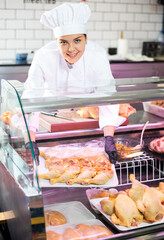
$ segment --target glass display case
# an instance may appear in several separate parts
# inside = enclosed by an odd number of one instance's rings
[[[153,223],[143,223],[128,227],[112,222],[110,216],[104,213],[100,207],[100,198],[92,198],[95,192],[99,194],[99,190],[105,194],[110,192],[115,198],[119,191],[125,191],[131,187],[131,181],[130,176],[135,176],[136,180],[149,186],[157,188],[160,182],[164,182],[164,166],[163,155],[150,152],[147,146],[152,139],[160,137],[164,135],[164,119],[160,117],[144,112],[141,108],[142,102],[147,102],[151,100],[160,100],[164,99],[163,78],[142,78],[138,79],[121,79],[116,81],[118,91],[114,93],[88,94],[78,96],[74,95],[28,99],[21,99],[23,84],[17,81],[11,80],[1,80],[1,135],[0,190],[0,203],[7,221],[11,239],[58,239],[75,239],[67,236],[70,234],[78,234],[79,239],[98,239],[139,239],[144,236],[148,239],[162,239],[164,222],[163,218]],[[31,112],[37,112],[58,113],[60,116],[62,112],[68,110],[72,113],[81,107],[90,106],[98,106],[119,103],[131,103],[137,110],[136,116],[131,116],[126,124],[118,127],[115,133],[115,140],[128,138],[129,139],[135,139],[140,138],[141,131],[145,122],[149,119],[149,124],[144,135],[144,145],[141,155],[124,161],[117,161],[116,165],[110,165],[110,169],[112,176],[105,182],[94,182],[93,178],[99,174],[95,173],[89,178],[93,180],[86,182],[86,177],[77,182],[77,178],[83,170],[78,168],[79,161],[93,161],[93,156],[102,156],[104,147],[102,130],[97,127],[95,123],[83,126],[83,121],[78,125],[74,118],[70,126],[64,122],[66,127],[59,129],[59,125],[55,124],[56,129],[53,131],[42,124],[37,132],[36,139],[40,152],[39,165],[35,157],[34,150],[30,136],[27,118]],[[50,162],[52,155],[55,161],[49,170],[54,174],[50,175],[46,168]],[[62,175],[67,169],[66,180]],[[68,169],[71,169],[71,177],[68,177]],[[99,163],[99,158],[96,157],[95,164]],[[28,141],[30,144],[30,148],[25,147]],[[58,170],[58,176],[54,176],[56,170]],[[67,165],[60,165],[64,160]],[[42,123],[46,120],[43,116]],[[78,229],[83,226],[83,231]],[[60,220],[60,225],[56,222]],[[59,166],[61,171],[59,175]],[[55,212],[56,216],[51,214]],[[92,233],[86,231],[89,229]],[[106,157],[104,161],[106,164]]]

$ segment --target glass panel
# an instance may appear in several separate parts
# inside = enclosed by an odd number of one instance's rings
[[[1,83],[2,84],[1,89],[1,96],[2,100],[1,105],[1,123],[0,121],[1,127],[0,131],[1,137],[1,150],[0,148],[2,158],[0,159],[3,163],[10,171],[13,176],[22,186],[27,185],[34,187],[34,191],[40,192],[38,177],[36,169],[37,168],[36,163],[34,152],[32,145],[28,128],[25,115],[23,110],[22,105],[19,94],[19,86],[17,86],[17,91],[12,82],[20,83],[17,81],[11,80],[13,81],[2,80]],[[30,149],[26,149],[25,144],[26,142],[30,142]]]

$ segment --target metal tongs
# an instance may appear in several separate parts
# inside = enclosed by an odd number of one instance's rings
[[[42,111],[41,114],[42,114],[54,117],[63,119],[71,121],[75,121],[73,119],[65,117],[61,115],[59,115],[56,111],[55,113],[47,112]]]

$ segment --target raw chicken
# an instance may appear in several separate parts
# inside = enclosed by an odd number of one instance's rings
[[[81,235],[75,230],[71,228],[68,228],[64,231],[63,236],[63,240],[81,240]]]
[[[76,177],[76,176],[80,171],[80,167],[78,166],[68,166],[70,167],[66,168],[65,172],[63,174],[62,173],[60,177],[56,178],[50,180],[51,184],[54,184],[58,182],[58,183],[61,182],[59,183],[64,182],[66,182],[70,179],[72,179]]]
[[[161,203],[159,198],[154,192],[151,188],[146,188],[144,191],[143,199],[143,203],[145,207],[145,209],[143,213],[145,218],[148,222],[154,222],[159,221],[163,218],[164,214],[164,208]]]
[[[112,232],[110,231],[105,227],[100,225],[96,225],[96,224],[90,226],[85,224],[79,224],[73,229],[76,230],[79,234],[80,232],[81,238],[81,239],[92,240],[98,239],[99,238],[106,237],[112,235]]]
[[[113,171],[112,170],[108,171],[110,170],[104,170],[99,172],[98,172],[96,176],[95,177],[91,179],[87,179],[82,182],[83,185],[91,184],[95,184],[102,185],[106,183],[113,175]]]
[[[135,201],[138,208],[141,213],[143,214],[146,221],[151,222],[159,221],[163,218],[164,214],[164,208],[161,203],[161,199],[162,201],[163,200],[163,196],[159,195],[154,189],[142,184],[137,180],[136,180],[134,175],[132,174],[130,175],[130,179],[132,182],[132,188],[127,191],[128,195]]]
[[[112,214],[111,219],[111,220],[114,224],[118,224],[126,227],[137,226],[143,221],[143,215],[139,212],[135,203],[131,198],[124,194],[120,194],[116,197],[115,202],[115,213]]]
[[[45,219],[46,227],[50,226],[53,225],[51,226],[61,225],[67,223],[67,221],[64,215],[61,213],[57,211],[53,210],[46,210],[45,213]]]
[[[77,224],[74,229],[76,231],[80,234],[82,239],[85,239],[90,240],[95,239],[94,229],[92,229],[92,227],[88,225],[84,224]]]
[[[127,190],[126,191],[129,197],[134,200],[138,208],[141,212],[144,212],[145,206],[144,208],[143,202],[144,188],[148,187],[147,186],[142,184],[137,180],[136,180],[134,175],[132,174],[130,174],[130,180],[132,183],[132,188],[131,188]]]
[[[77,177],[73,179],[68,180],[67,183],[69,185],[73,184],[74,183],[81,183],[87,179],[89,179],[93,177],[97,174],[96,170],[92,167],[83,167],[81,171]]]
[[[58,234],[53,231],[48,231],[46,234],[47,238],[45,239],[50,240],[55,240],[53,239],[58,240],[62,240],[62,238],[63,240],[62,235]]]
[[[48,168],[49,172],[39,174],[39,178],[47,179],[51,181],[49,183],[54,184],[59,182],[63,182],[69,185],[76,183],[87,185],[91,183],[93,184],[102,185],[106,183],[113,175],[114,173],[111,167],[112,166],[108,158],[103,154],[96,154],[94,148],[85,147],[76,149],[76,156],[74,152],[74,154],[69,157],[65,158],[58,158],[57,156],[53,156],[49,157],[50,153],[52,154],[52,150],[46,151],[48,157],[45,161],[45,167]],[[67,156],[68,154],[68,147],[67,150]],[[72,150],[70,150],[71,154],[72,154]],[[56,152],[53,153],[56,154]],[[60,148],[63,149],[65,148]]]
[[[111,216],[114,212],[115,211],[114,206],[115,208],[115,199],[110,198],[108,199],[102,199],[100,202],[101,208],[103,211],[104,212],[109,215]]]
[[[100,238],[105,237],[112,235],[113,235],[113,233],[105,227],[100,225],[94,225],[96,224],[92,225],[92,229],[93,227],[95,231],[95,234],[96,238]]]

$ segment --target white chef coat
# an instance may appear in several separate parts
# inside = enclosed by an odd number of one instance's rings
[[[86,93],[103,92],[115,92],[115,81],[112,75],[108,59],[105,50],[100,46],[98,44],[88,40],[86,46],[83,56],[75,63],[71,65],[66,62],[63,56],[59,53],[56,41],[51,42],[37,51],[35,55],[31,66],[29,70],[28,77],[24,85],[24,90],[22,98],[41,97],[52,96]],[[120,125],[125,119],[118,117],[119,105],[111,105],[109,106],[104,106],[100,107],[100,119],[99,124],[101,129],[102,128],[107,125],[111,125],[116,126]],[[33,131],[35,127],[38,128],[38,122],[37,120],[38,116],[36,113],[36,117],[33,121]]]

